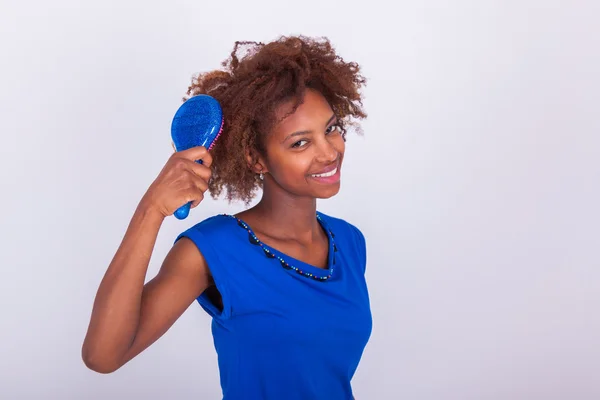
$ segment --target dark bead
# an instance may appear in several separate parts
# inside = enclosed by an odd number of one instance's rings
[[[266,256],[270,258],[274,258],[275,256],[274,254],[265,248],[263,246],[263,249],[265,253]]]
[[[250,243],[257,245],[259,244],[259,240],[253,236],[253,235],[249,233],[248,236]]]
[[[305,273],[298,269],[291,266],[283,259],[267,249],[253,233],[251,229],[246,225],[244,221],[232,215],[224,214],[222,215],[227,215],[237,220],[238,225],[248,232],[248,238],[250,243],[261,246],[265,254],[269,258],[277,258],[280,262],[283,268],[287,270],[293,269],[300,275],[319,281],[324,282],[331,277],[333,270],[331,268],[329,276],[323,277],[319,277],[309,273]],[[331,230],[327,229],[333,240],[335,236]],[[334,252],[337,252],[337,246],[333,243]],[[336,262],[334,253],[332,260],[334,265]],[[317,218],[321,221],[321,219],[317,214]]]

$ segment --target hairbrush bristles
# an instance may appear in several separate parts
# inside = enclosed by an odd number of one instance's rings
[[[222,120],[221,125],[217,134],[210,145],[209,146],[207,150],[210,151],[215,145],[222,132],[224,124],[224,118],[222,118]]]

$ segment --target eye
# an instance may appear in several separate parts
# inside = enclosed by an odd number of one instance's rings
[[[327,134],[333,133],[335,131],[341,132],[341,126],[338,124],[334,124],[327,128],[326,133]]]
[[[294,148],[298,148],[303,146],[303,143],[307,143],[309,141],[305,140],[300,140],[296,142],[290,147]]]

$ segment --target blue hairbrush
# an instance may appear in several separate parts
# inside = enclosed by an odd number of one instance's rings
[[[175,114],[171,127],[171,137],[176,151],[181,151],[198,146],[203,146],[211,150],[223,127],[224,120],[221,106],[217,100],[208,95],[200,94],[190,98],[181,105]],[[192,202],[189,202],[175,211],[174,216],[179,219],[184,219],[188,216]],[[197,160],[195,161],[201,164],[203,160]]]

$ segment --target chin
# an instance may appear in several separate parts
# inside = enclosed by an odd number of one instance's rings
[[[332,197],[338,194],[340,190],[341,185],[339,180],[334,183],[330,183],[326,184],[307,181],[308,185],[302,187],[294,186],[281,186],[285,191],[291,194],[296,197],[304,198],[327,199]]]
[[[339,183],[336,185],[331,185],[334,187],[328,188],[326,191],[325,188],[324,188],[320,190],[316,193],[315,197],[319,199],[327,199],[333,197],[339,193],[340,189],[340,185]]]

